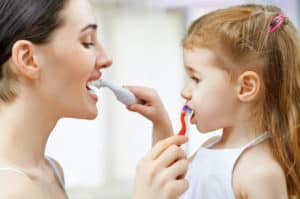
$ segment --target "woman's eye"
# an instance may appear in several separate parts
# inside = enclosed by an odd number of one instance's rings
[[[94,46],[94,43],[92,42],[84,42],[82,43],[85,48],[90,48]]]

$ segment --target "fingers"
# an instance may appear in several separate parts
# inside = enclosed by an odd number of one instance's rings
[[[154,180],[153,180],[157,186],[162,187],[166,185],[169,182],[185,179],[184,178],[188,169],[188,161],[187,159],[183,159],[175,162],[169,167],[161,169],[157,169],[156,167],[155,171],[159,171],[161,172],[156,172],[156,174],[155,176],[153,171],[152,175],[154,178]]]
[[[170,181],[166,186],[166,187],[167,198],[177,198],[183,194],[188,188],[189,184],[187,180],[185,179],[179,179],[181,180]]]
[[[136,97],[143,100],[147,102],[152,100],[153,98],[157,97],[156,91],[152,89],[146,87],[136,86],[126,86],[126,88],[130,90]]]
[[[185,136],[173,136],[168,138],[167,138],[158,142],[146,156],[146,158],[152,159],[157,159],[161,154],[162,153],[168,148],[172,145],[176,145],[178,146],[182,145],[188,141],[188,138]]]
[[[152,111],[152,108],[147,106],[148,105],[140,104],[130,104],[132,105],[128,105],[127,108],[128,110],[139,113],[148,118]]]
[[[168,167],[174,163],[174,162],[178,160],[185,159],[187,158],[186,154],[179,146],[175,145],[172,145],[164,151],[157,159],[156,163],[162,167]]]
[[[132,104],[128,106],[127,107],[128,110],[142,114],[142,115],[150,120],[153,120],[153,118],[157,117],[156,113],[160,112],[163,107],[160,106],[160,99],[158,95],[155,90],[148,88],[144,87],[132,86],[127,86],[126,88],[130,90],[137,98],[143,101],[143,103],[141,104]]]
[[[185,176],[188,169],[188,160],[186,159],[182,159],[177,161],[169,168],[171,169],[166,170],[167,174],[166,175],[170,177],[168,178],[175,179],[183,179]]]

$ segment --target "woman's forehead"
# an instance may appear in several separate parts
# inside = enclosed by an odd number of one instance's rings
[[[64,9],[62,10],[61,15],[66,24],[72,25],[73,27],[77,27],[81,28],[86,25],[89,24],[96,24],[96,20],[91,6],[88,0],[69,0]]]

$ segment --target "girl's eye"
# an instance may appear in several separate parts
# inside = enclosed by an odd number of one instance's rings
[[[89,49],[90,48],[94,46],[94,43],[92,42],[86,42],[82,43],[84,47]]]
[[[201,80],[196,77],[191,77],[191,78],[195,83],[199,83],[200,81]]]

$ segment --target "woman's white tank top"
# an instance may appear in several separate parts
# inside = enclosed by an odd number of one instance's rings
[[[270,137],[270,133],[266,132],[253,140],[244,146],[240,148],[226,149],[211,149],[217,142],[218,144],[219,139],[204,148],[203,146],[198,150],[194,158],[190,164],[186,177],[189,182],[189,187],[187,191],[179,199],[235,199],[235,195],[233,190],[232,181],[232,175],[234,167],[237,161],[245,150],[258,144]]]
[[[46,158],[54,171],[56,177],[62,189],[65,191],[65,186],[62,174],[61,173],[58,166],[52,158],[48,156],[44,157]],[[28,174],[24,171],[18,168],[10,167],[0,167],[0,173],[4,173],[10,172],[17,173],[26,177],[30,178]]]

